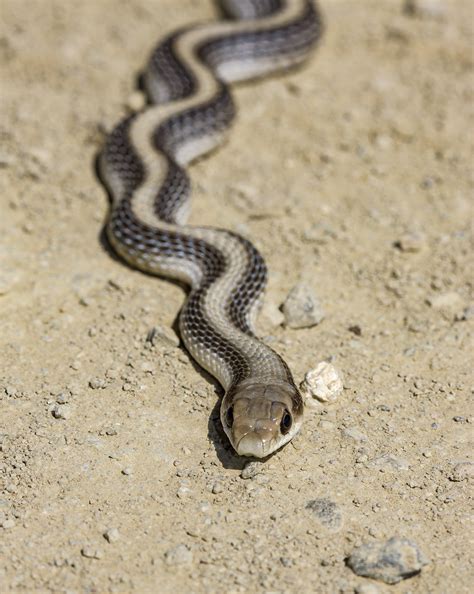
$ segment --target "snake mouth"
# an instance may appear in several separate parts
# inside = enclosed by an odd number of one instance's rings
[[[271,440],[265,439],[255,433],[248,433],[239,440],[236,450],[239,455],[260,458],[265,458],[269,453]]]

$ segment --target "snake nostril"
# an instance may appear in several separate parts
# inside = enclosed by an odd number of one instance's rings
[[[232,406],[227,410],[225,418],[226,424],[230,429],[232,427],[234,420],[233,408]]]
[[[291,429],[292,423],[292,419],[291,415],[288,410],[285,410],[280,425],[280,430],[283,435],[285,435]]]

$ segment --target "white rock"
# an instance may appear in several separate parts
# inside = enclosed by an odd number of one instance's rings
[[[318,324],[324,319],[325,315],[319,300],[308,286],[303,283],[298,283],[289,293],[282,307],[286,325],[291,328],[308,328]]]
[[[175,547],[169,550],[165,554],[165,561],[167,565],[184,565],[192,563],[193,559],[193,553],[185,544],[180,544]]]
[[[445,0],[405,0],[404,7],[404,12],[411,16],[416,16],[420,18],[428,18],[437,20],[441,20],[445,18],[447,13],[447,6]]]
[[[455,292],[448,292],[433,296],[427,299],[430,306],[436,309],[461,310],[465,304],[463,299],[460,295]]]
[[[334,402],[343,391],[343,378],[341,372],[336,369],[332,364],[322,361],[315,368],[308,371],[300,387],[304,394],[308,397],[314,398],[322,402]]]

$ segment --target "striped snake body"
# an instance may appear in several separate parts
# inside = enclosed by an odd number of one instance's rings
[[[235,450],[241,455],[265,457],[289,441],[298,431],[302,423],[303,403],[290,371],[283,359],[254,336],[254,322],[266,281],[267,271],[263,258],[249,241],[231,231],[186,225],[190,183],[184,167],[221,143],[236,111],[227,83],[253,78],[298,64],[304,60],[319,37],[321,27],[317,11],[309,0],[220,0],[228,19],[183,29],[169,36],[153,52],[144,76],[144,81],[150,103],[144,110],[123,120],[109,135],[99,160],[100,173],[111,194],[112,206],[106,229],[108,239],[117,253],[133,266],[147,272],[184,281],[190,286],[190,292],[180,314],[179,325],[182,340],[193,358],[219,381],[225,391],[221,406],[222,425]]]

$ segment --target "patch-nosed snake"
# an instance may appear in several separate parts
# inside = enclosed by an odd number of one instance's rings
[[[106,229],[107,236],[115,251],[131,265],[146,272],[181,280],[191,287],[179,318],[180,334],[187,349],[195,360],[218,380],[225,390],[220,410],[222,426],[237,453],[244,456],[266,457],[292,439],[302,426],[303,401],[287,365],[281,357],[254,335],[254,323],[266,282],[267,270],[262,256],[248,240],[231,231],[186,225],[191,185],[184,167],[221,143],[235,115],[235,108],[228,84],[287,69],[303,62],[320,37],[321,20],[311,0],[220,0],[225,19],[178,30],[162,41],[152,54],[143,79],[150,102],[143,110],[124,119],[109,135],[99,160],[100,173],[111,194],[112,206]]]

